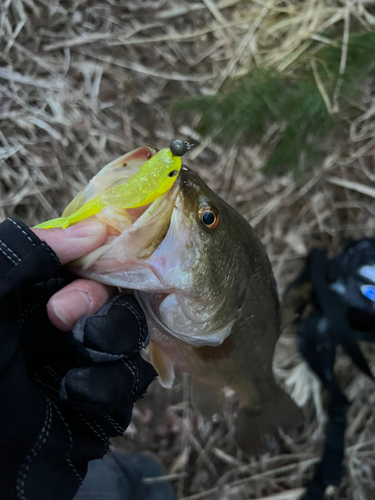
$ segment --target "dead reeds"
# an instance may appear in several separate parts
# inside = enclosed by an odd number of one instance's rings
[[[269,145],[283,133],[278,124],[271,124],[257,143],[246,144],[238,137],[226,144],[215,140],[215,135],[202,139],[195,130],[197,119],[187,123],[180,113],[171,113],[171,100],[190,96],[214,94],[229,80],[246,74],[258,65],[284,72],[316,42],[331,43],[322,33],[334,25],[342,30],[340,77],[345,78],[347,39],[353,25],[374,30],[375,22],[374,2],[367,0],[304,0],[300,1],[182,0],[87,1],[3,0],[0,10],[0,220],[11,214],[31,225],[56,216],[99,168],[126,152],[145,143],[163,147],[174,137],[187,137],[197,146],[190,154],[190,166],[254,225],[267,249],[281,290],[295,276],[310,248],[319,245],[336,254],[344,238],[374,235],[375,195],[375,86],[369,78],[359,82],[361,99],[356,101],[356,114],[345,116],[346,124],[340,138],[309,176],[296,180],[291,173],[271,177],[263,172]],[[229,395],[225,414],[211,423],[199,417],[189,402],[189,379],[185,377],[168,393],[155,384],[135,409],[133,421],[124,439],[114,444],[130,451],[147,448],[157,453],[166,466],[180,500],[235,499],[291,500],[299,498],[321,450],[324,419],[319,388],[312,377],[307,393],[297,386],[304,368],[290,334],[281,338],[274,370],[296,397],[303,398],[307,425],[294,441],[284,435],[277,450],[259,458],[242,455],[233,441],[235,406]],[[349,416],[344,482],[332,498],[364,500],[374,497],[375,438],[374,427],[375,394],[373,385],[340,356],[338,370],[348,381],[347,392],[354,400]],[[329,96],[317,77],[316,84],[330,111],[339,103],[340,79],[335,93]],[[370,363],[375,364],[374,352],[370,345],[366,350]],[[218,130],[225,129],[225,123],[218,123]]]

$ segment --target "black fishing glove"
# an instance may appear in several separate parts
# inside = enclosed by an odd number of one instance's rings
[[[156,375],[153,367],[142,359],[139,352],[149,342],[144,313],[132,295],[117,295],[94,316],[82,317],[71,332],[62,332],[52,325],[47,315],[46,305],[50,297],[74,278],[65,273],[52,249],[36,237],[34,233],[17,220],[8,219],[0,225],[0,498],[5,500],[69,500],[73,498],[86,473],[88,461],[102,457],[108,450],[110,437],[121,435],[130,422],[133,403],[142,396]]]

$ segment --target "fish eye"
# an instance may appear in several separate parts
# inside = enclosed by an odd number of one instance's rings
[[[217,227],[220,218],[219,213],[214,207],[207,206],[203,207],[199,210],[199,218],[206,227],[210,229],[213,229]]]
[[[170,177],[174,177],[178,174],[178,170],[174,170],[172,171],[167,175]]]

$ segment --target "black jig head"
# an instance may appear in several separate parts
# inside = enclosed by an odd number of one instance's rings
[[[190,150],[193,145],[188,142],[189,141],[184,141],[177,139],[172,141],[170,145],[170,149],[172,153],[173,156],[178,156],[180,157],[187,153],[186,152]]]

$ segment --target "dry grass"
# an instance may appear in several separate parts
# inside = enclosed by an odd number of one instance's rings
[[[304,0],[298,1],[182,0],[75,1],[3,0],[0,10],[0,220],[11,214],[31,224],[60,215],[62,209],[99,168],[123,153],[146,143],[164,147],[175,136],[187,137],[198,145],[190,155],[190,163],[218,193],[230,202],[257,228],[271,258],[280,289],[296,274],[311,246],[322,245],[337,253],[343,239],[373,234],[375,207],[375,90],[373,82],[361,81],[362,98],[355,120],[347,117],[348,132],[309,179],[297,182],[290,176],[268,178],[261,171],[267,154],[266,143],[276,131],[271,128],[257,146],[242,146],[238,141],[226,146],[202,139],[194,132],[194,123],[186,124],[181,116],[170,116],[170,98],[216,92],[227,78],[242,75],[255,65],[273,65],[283,71],[315,40],[325,41],[320,34],[323,29],[338,23],[347,34],[353,22],[364,28],[375,25],[374,1]],[[290,336],[285,335],[280,343],[276,371],[306,403],[306,426],[294,441],[285,436],[276,452],[257,458],[242,455],[233,441],[233,409],[231,399],[223,417],[214,422],[204,421],[189,404],[189,379],[184,376],[173,390],[167,393],[155,383],[144,400],[136,407],[133,421],[124,442],[129,451],[145,448],[153,449],[165,464],[180,499],[247,499],[290,500],[299,498],[303,484],[311,474],[321,448],[323,419],[319,389],[298,393],[301,364]],[[362,500],[374,497],[375,436],[373,424],[375,397],[372,384],[357,373],[342,357],[337,367],[354,401],[349,417],[345,480],[333,498]],[[337,105],[337,95],[325,97],[328,107]],[[342,51],[342,76],[345,72],[345,36]],[[367,348],[368,358],[375,364],[374,351]]]

